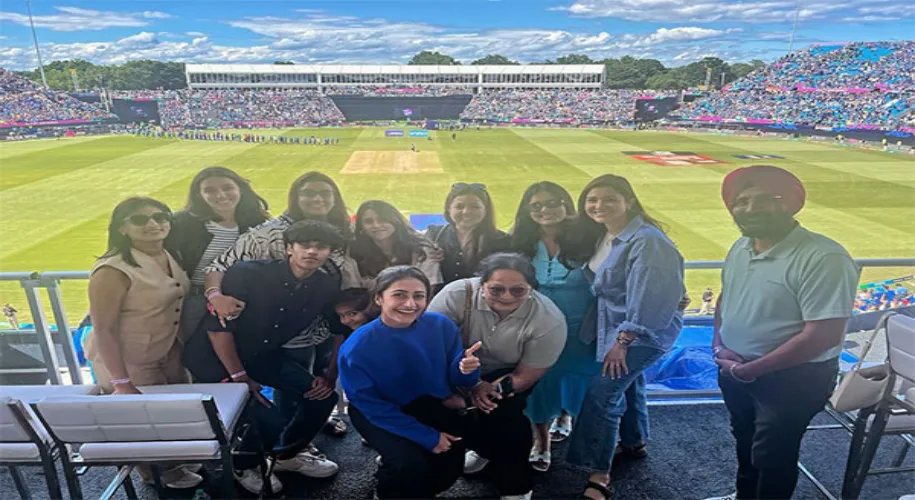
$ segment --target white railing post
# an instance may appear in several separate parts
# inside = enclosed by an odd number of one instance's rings
[[[74,342],[65,311],[59,285],[59,280],[46,278],[41,281],[47,288],[50,303],[57,327],[58,333],[68,368],[72,384],[77,385],[82,385],[83,381],[81,369],[78,357],[76,353]]]
[[[41,351],[43,359],[46,365],[48,377],[53,385],[63,385],[62,379],[54,341],[41,301],[39,290],[40,286],[40,279],[25,279],[20,282],[26,295],[36,332],[38,345]]]

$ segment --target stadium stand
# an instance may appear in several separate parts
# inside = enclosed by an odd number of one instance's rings
[[[774,63],[752,73],[730,86],[730,90],[757,90],[775,87],[788,88],[846,89],[850,88],[908,90],[915,90],[915,41],[897,42],[859,42],[843,45],[815,46],[787,55]]]
[[[225,126],[233,124],[270,123],[280,123],[285,126],[326,124],[343,121],[344,117],[331,100],[316,90],[291,89],[282,91],[270,90],[192,90],[163,93],[159,100],[159,112],[164,126],[173,127]]]
[[[676,94],[637,90],[575,90],[557,89],[555,90],[503,90],[478,93],[461,114],[461,118],[467,119],[503,121],[521,120],[544,121],[621,122],[634,120],[635,100],[639,97],[654,97]]]
[[[42,88],[32,81],[0,68],[0,124],[12,123],[29,124],[44,122],[78,120],[103,120],[115,116],[95,105],[77,100],[65,93]]]
[[[816,46],[790,54],[734,83],[723,91],[684,107],[680,116],[691,119],[710,118],[741,121],[763,120],[779,123],[800,124],[816,126],[876,128],[895,130],[915,124],[915,41],[899,42],[864,42],[830,46]]]

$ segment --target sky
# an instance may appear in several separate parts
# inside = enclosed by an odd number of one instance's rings
[[[713,55],[732,63],[757,59],[772,61],[788,52],[794,23],[798,19],[794,48],[833,42],[915,39],[915,0],[336,0],[332,1],[206,0],[32,0],[31,7],[43,60],[85,59],[98,64],[118,64],[139,59],[201,63],[271,63],[277,60],[290,60],[300,64],[338,63],[405,64],[419,50],[440,51],[466,63],[489,54],[500,54],[522,62],[537,62],[571,53],[586,54],[595,60],[626,55],[655,58],[670,66],[680,66]],[[26,0],[1,0],[0,5],[0,67],[19,71],[38,67],[28,23]]]

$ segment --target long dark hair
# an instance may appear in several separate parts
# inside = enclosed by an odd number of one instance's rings
[[[370,200],[362,203],[357,211],[355,223],[355,238],[350,248],[350,255],[357,262],[361,276],[376,276],[384,269],[393,265],[412,265],[413,257],[418,254],[420,261],[425,259],[425,248],[432,246],[431,242],[411,227],[402,213],[389,203],[381,200]],[[368,210],[373,210],[381,220],[390,223],[394,226],[394,259],[392,264],[362,227],[363,218]]]
[[[491,197],[485,188],[477,184],[467,184],[461,183],[452,188],[445,200],[444,209],[444,217],[449,224],[454,225],[453,221],[449,214],[452,203],[458,196],[472,195],[478,198],[483,203],[486,212],[483,219],[475,229],[464,251],[469,260],[473,260],[484,252],[488,243],[499,236],[499,231],[496,226],[494,205]]]
[[[298,203],[299,191],[304,184],[310,182],[323,182],[328,184],[333,192],[334,199],[334,203],[326,218],[327,221],[337,227],[341,232],[345,239],[350,240],[352,237],[352,232],[350,224],[350,220],[346,206],[339,188],[332,178],[323,173],[316,171],[311,171],[302,175],[293,182],[288,193],[286,214],[296,220],[302,220],[306,218]]]
[[[418,268],[411,266],[402,265],[387,268],[379,273],[372,291],[372,296],[377,299],[378,296],[382,294],[396,282],[405,279],[415,279],[419,281],[424,285],[427,295],[427,299],[431,301],[432,286],[427,276]]]
[[[120,229],[126,219],[143,207],[151,206],[171,215],[171,211],[167,205],[160,201],[147,197],[131,197],[119,203],[113,210],[108,227],[108,236],[107,251],[98,258],[102,259],[120,255],[125,262],[134,267],[140,267],[131,254],[132,240],[126,235],[121,233]]]
[[[543,192],[547,192],[560,200],[570,218],[560,223],[558,243],[562,249],[564,236],[572,226],[576,210],[575,205],[568,191],[558,184],[547,181],[542,181],[531,185],[525,190],[517,210],[513,227],[511,231],[512,243],[512,249],[525,255],[529,258],[533,258],[536,253],[536,244],[540,239],[540,226],[532,219],[529,204],[534,195]]]
[[[656,227],[662,232],[666,233],[665,226],[656,219],[647,214],[628,180],[623,177],[611,174],[605,174],[590,181],[583,189],[578,199],[577,207],[580,214],[577,220],[575,231],[574,259],[582,261],[588,260],[594,255],[597,243],[601,240],[606,233],[606,227],[594,221],[586,215],[585,206],[588,195],[593,189],[601,187],[609,187],[626,199],[629,206],[627,216],[630,221],[638,215],[647,223]]]
[[[249,228],[259,225],[270,218],[268,211],[269,207],[267,201],[256,193],[248,180],[243,178],[231,169],[219,166],[211,166],[203,169],[193,178],[184,209],[189,212],[207,221],[220,221],[220,218],[206,202],[201,194],[201,185],[204,180],[215,177],[222,177],[231,180],[238,188],[240,192],[240,199],[235,211],[235,215],[239,228],[239,232],[243,232]]]

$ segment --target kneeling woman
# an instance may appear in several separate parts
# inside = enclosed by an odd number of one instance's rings
[[[339,362],[341,382],[350,402],[350,417],[357,430],[384,458],[384,464],[377,472],[377,493],[380,498],[429,498],[450,487],[463,471],[464,449],[460,441],[462,419],[452,401],[463,403],[462,399],[452,397],[458,387],[473,386],[479,381],[479,360],[468,350],[465,354],[460,334],[455,324],[443,315],[424,312],[432,289],[428,278],[417,268],[397,265],[378,274],[374,299],[381,310],[380,317],[356,330],[340,349]]]

